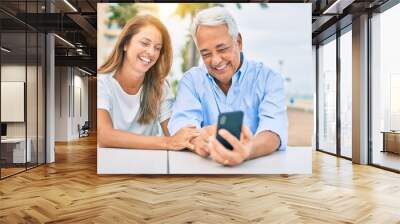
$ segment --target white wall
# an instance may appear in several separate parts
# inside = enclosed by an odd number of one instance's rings
[[[1,109],[1,113],[3,116],[9,114],[14,117],[13,121],[19,120],[16,122],[7,122],[9,131],[14,134],[12,136],[21,135],[17,137],[25,137],[25,129],[20,130],[16,127],[21,126],[17,124],[24,123],[25,118],[24,117],[24,100],[25,94],[24,86],[22,86],[22,89],[17,90],[12,87],[11,91],[19,91],[14,94],[18,94],[19,102],[15,102],[19,107],[13,108],[6,106],[5,101],[1,103],[2,107]],[[6,65],[1,65],[1,73],[2,91],[1,89],[2,94],[1,98],[6,99],[11,96],[4,95],[7,88],[5,82],[19,82],[18,86],[22,83],[26,83],[25,78],[25,65],[11,64]],[[28,72],[34,68],[32,66],[28,67]],[[4,121],[6,117],[2,117],[1,120]],[[14,104],[11,100],[9,103]],[[16,113],[19,116],[15,117]],[[19,111],[12,111],[13,109]]]
[[[83,125],[88,119],[88,78],[81,72],[78,69],[70,67],[56,67],[56,75],[55,108],[55,120],[56,126],[55,141],[67,141],[79,138],[78,137],[78,124]]]
[[[30,140],[31,146],[30,144],[32,158],[32,162],[36,162],[36,158],[39,158],[39,163],[44,163],[45,144],[44,135],[45,134],[44,127],[45,123],[44,112],[44,84],[43,80],[44,76],[41,66],[36,66],[21,64],[3,64],[1,67],[1,81],[22,82],[26,83],[26,106],[24,105],[18,110],[24,114],[26,111],[26,121],[18,122],[7,122],[7,137],[12,138],[24,138],[25,134]],[[13,113],[13,108],[9,107],[1,107],[2,112]],[[19,90],[21,94],[24,94],[24,90]],[[7,96],[2,95],[2,98]],[[37,152],[40,155],[37,157]]]
[[[85,121],[88,121],[88,78],[80,75],[82,74],[79,70],[75,70],[74,81],[73,86],[74,84],[74,93],[73,91],[74,96],[72,96],[74,100],[74,106],[72,115],[73,115],[72,123],[71,128],[72,126],[71,135],[75,137],[74,138],[78,137],[78,130],[77,128],[78,124],[83,125]]]
[[[6,65],[1,65],[1,81],[11,81],[26,82],[25,78],[27,70],[28,74],[36,73],[36,67],[32,66],[28,66],[15,64],[10,64]],[[7,122],[7,137],[25,137],[25,122]],[[36,96],[36,88],[27,88],[27,103],[35,102]],[[28,113],[27,118],[29,122],[36,121],[36,113]],[[29,80],[29,84],[36,86],[36,80]],[[35,107],[36,109],[37,103],[28,106]],[[6,110],[10,108],[1,108],[1,110]],[[28,125],[28,129],[34,126],[32,125]],[[30,132],[32,131],[28,130],[28,137]],[[36,126],[34,128],[36,131]]]
[[[69,98],[68,94],[69,82],[69,69],[66,67],[56,67],[55,70],[55,141],[68,141],[68,127],[67,123],[69,114],[68,113],[68,106],[69,108],[68,102]]]

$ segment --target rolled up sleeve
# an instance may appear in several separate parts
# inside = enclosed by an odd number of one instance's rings
[[[184,75],[179,84],[176,100],[173,107],[172,111],[172,115],[169,121],[168,128],[171,135],[173,135],[182,128],[188,125],[194,125],[198,128],[200,128],[203,120],[202,109],[200,100],[195,90],[195,86],[193,82],[188,75]]]
[[[287,145],[288,131],[288,126],[286,106],[285,100],[284,83],[282,76],[271,71],[267,77],[265,85],[266,86],[263,98],[259,107],[259,124],[257,129],[256,134],[263,131],[271,131],[275,133],[280,137],[280,143],[279,150],[285,150]]]

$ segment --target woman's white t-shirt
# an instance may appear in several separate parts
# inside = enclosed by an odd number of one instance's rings
[[[113,128],[120,130],[128,131],[137,134],[151,136],[158,136],[162,134],[160,123],[170,118],[172,105],[174,100],[171,88],[167,82],[164,82],[163,89],[163,94],[161,102],[159,115],[155,120],[147,124],[140,124],[138,121],[140,114],[140,99],[142,92],[142,87],[136,95],[132,95],[128,94],[123,90],[118,81],[114,79],[113,74],[102,74],[97,76],[97,108],[107,110],[111,116]]]

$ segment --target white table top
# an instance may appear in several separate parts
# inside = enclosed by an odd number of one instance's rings
[[[310,147],[290,147],[285,151],[281,151],[275,152],[269,155],[244,162],[244,163],[234,167],[224,166],[213,161],[209,158],[205,159],[186,151],[182,152],[169,151],[169,163],[170,173],[177,174],[312,174],[312,152]]]
[[[275,152],[270,155],[247,161],[242,164],[235,167],[229,167],[221,165],[213,161],[209,158],[205,159],[189,151],[168,151],[156,150],[124,149],[98,148],[98,173],[101,174],[312,174],[312,151],[311,147],[288,147],[286,151],[281,151]]]
[[[148,150],[130,149],[108,148],[97,148],[97,173],[100,174],[168,174],[168,162],[167,151],[163,150]]]

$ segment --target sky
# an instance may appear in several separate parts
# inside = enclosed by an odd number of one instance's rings
[[[315,88],[312,58],[311,35],[311,4],[283,4],[270,3],[267,8],[263,8],[257,3],[253,3],[241,4],[242,8],[238,9],[236,4],[223,4],[232,14],[236,21],[243,38],[243,51],[247,58],[253,60],[262,62],[275,71],[281,73],[286,80],[286,91],[288,95],[305,95],[312,96]],[[161,4],[160,13],[160,17],[167,27],[172,37],[174,49],[174,58],[173,73],[172,77],[177,78],[181,77],[180,65],[182,61],[180,57],[180,50],[184,43],[186,35],[188,35],[189,19],[182,20],[175,16],[170,16],[176,4]]]
[[[238,10],[235,4],[225,4],[235,18],[243,38],[243,52],[250,59],[262,62],[291,81],[285,82],[286,88],[287,95],[312,95],[315,89],[312,57],[311,4],[276,4],[270,3],[267,8],[263,9],[256,3],[250,4],[242,4],[242,9]],[[279,61],[283,62],[280,67]]]

